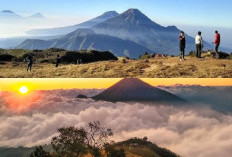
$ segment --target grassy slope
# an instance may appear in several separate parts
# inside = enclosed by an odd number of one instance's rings
[[[55,77],[57,78],[61,77],[66,78],[112,78],[130,77],[154,78],[176,78],[180,77],[189,78],[222,78],[220,77],[231,78],[232,76],[232,60],[226,59],[221,60],[208,57],[200,59],[190,57],[186,57],[187,61],[183,62],[180,62],[178,57],[169,57],[165,58],[160,58],[150,59],[148,63],[144,60],[135,61],[133,60],[127,60],[125,64],[122,60],[116,61],[109,61],[97,62],[88,64],[76,65],[72,64],[68,65],[62,64],[59,68],[55,69],[53,64],[47,63],[35,63],[32,72],[26,72],[26,63],[13,63],[9,62],[4,65],[0,65],[0,77],[21,78],[51,78]]]

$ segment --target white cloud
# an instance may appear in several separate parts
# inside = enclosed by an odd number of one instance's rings
[[[229,157],[232,153],[232,133],[232,116],[221,113],[205,108],[188,110],[167,106],[152,106],[140,104],[135,104],[131,105],[123,103],[96,102],[90,99],[74,99],[77,94],[93,95],[100,91],[85,91],[75,90],[67,91],[61,90],[59,91],[43,91],[42,96],[25,110],[20,112],[13,112],[4,106],[4,101],[0,100],[2,106],[2,110],[0,120],[0,146],[20,146],[18,145],[31,146],[48,143],[56,133],[56,128],[64,126],[83,126],[92,121],[99,120],[102,124],[112,128],[115,134],[114,138],[119,141],[127,139],[131,137],[142,137],[147,136],[150,140],[179,154],[186,157],[206,157],[210,156],[219,157]]]

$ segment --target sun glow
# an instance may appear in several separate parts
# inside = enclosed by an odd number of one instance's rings
[[[19,93],[22,94],[27,94],[29,90],[28,89],[26,86],[23,86],[19,88]]]

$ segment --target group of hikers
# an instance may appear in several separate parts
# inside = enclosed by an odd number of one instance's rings
[[[201,35],[202,34],[201,31],[199,31],[195,38],[196,52],[196,56],[197,58],[201,58],[202,48],[203,50],[204,45],[203,43],[203,39]],[[180,61],[185,61],[185,51],[186,43],[185,34],[182,30],[180,33],[179,40],[180,56]],[[218,31],[216,29],[215,34],[215,38],[213,44],[215,45],[214,50],[214,51],[216,54],[216,58],[220,57],[219,56],[218,51],[220,44],[220,35]]]

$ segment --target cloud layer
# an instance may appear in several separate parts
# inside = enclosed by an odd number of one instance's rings
[[[90,96],[98,93],[98,90],[58,90],[56,91],[41,91],[40,98],[35,101],[29,103],[28,107],[20,111],[9,109],[9,105],[5,102],[7,95],[5,95],[0,100],[1,105],[0,108],[0,146],[31,146],[49,143],[51,139],[56,133],[56,129],[63,126],[83,126],[92,121],[99,120],[102,124],[112,128],[115,134],[114,139],[118,141],[127,139],[131,137],[142,137],[147,136],[151,142],[155,142],[159,145],[167,148],[185,157],[207,157],[211,156],[218,157],[229,157],[232,153],[232,133],[232,116],[228,114],[226,115],[208,108],[192,109],[182,109],[169,106],[164,106],[137,104],[130,105],[125,103],[96,102],[90,99],[75,99],[74,97],[79,94],[84,94]]]

